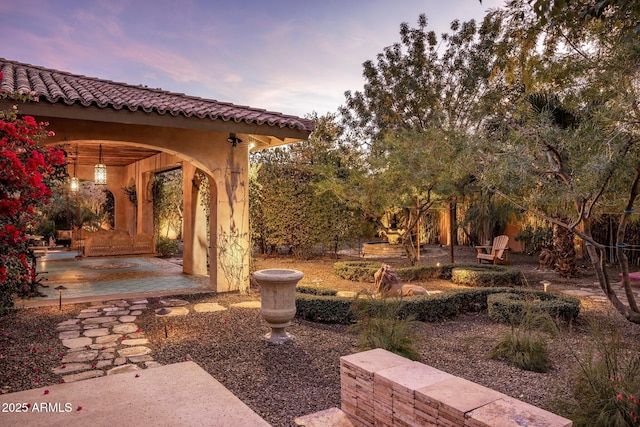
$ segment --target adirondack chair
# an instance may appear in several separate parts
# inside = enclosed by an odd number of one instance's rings
[[[509,252],[508,243],[509,238],[505,235],[501,235],[494,238],[492,246],[476,246],[478,263],[480,263],[485,260],[494,264],[499,264],[508,265],[509,261],[508,256]]]

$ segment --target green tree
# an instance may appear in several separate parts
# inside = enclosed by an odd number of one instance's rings
[[[356,237],[360,233],[361,216],[336,196],[331,185],[327,184],[329,176],[338,177],[349,173],[349,154],[346,146],[341,145],[341,129],[334,115],[312,116],[316,123],[316,128],[307,141],[282,148],[261,151],[253,154],[251,161],[260,167],[252,166],[257,172],[257,182],[253,187],[250,204],[252,229],[264,251],[268,247],[289,246],[295,257],[308,258],[315,246],[323,246],[337,253],[338,247]]]
[[[346,92],[346,105],[341,112],[364,158],[365,165],[344,190],[344,198],[353,197],[371,219],[383,229],[387,228],[382,220],[384,213],[390,209],[403,211],[401,227],[404,231],[402,241],[410,261],[415,263],[416,255],[412,235],[415,225],[436,202],[455,203],[455,198],[463,193],[471,181],[466,167],[462,167],[466,160],[465,152],[466,140],[482,127],[486,116],[478,107],[486,104],[478,103],[480,99],[492,96],[486,83],[493,70],[495,58],[494,49],[500,33],[500,21],[492,17],[484,19],[482,23],[452,21],[450,34],[443,34],[439,39],[433,31],[428,31],[426,15],[420,15],[416,29],[403,22],[400,28],[400,42],[384,49],[375,60],[363,63],[365,83],[363,92]]]
[[[602,289],[617,310],[632,322],[640,323],[640,312],[628,282],[628,268],[625,251],[628,246],[624,230],[637,198],[640,169],[638,146],[640,139],[640,112],[638,101],[640,55],[636,44],[629,36],[625,19],[594,19],[587,15],[577,13],[577,3],[567,2],[571,7],[562,13],[555,13],[552,19],[541,19],[527,1],[511,1],[506,10],[491,12],[504,23],[498,66],[492,75],[494,87],[503,89],[502,99],[494,103],[492,118],[477,149],[478,162],[484,166],[477,174],[487,187],[510,200],[518,208],[534,213],[565,233],[565,252],[573,251],[572,234],[576,235],[586,242],[586,248]],[[620,217],[616,247],[625,283],[627,302],[621,301],[614,292],[608,278],[604,261],[606,246],[592,237],[590,224],[597,215],[618,210]]]

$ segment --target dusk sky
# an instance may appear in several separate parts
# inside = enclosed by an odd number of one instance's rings
[[[504,5],[502,0],[430,0],[255,0],[251,1],[189,0],[23,0],[19,1],[0,1],[0,27],[4,42],[0,57],[77,74],[150,87],[301,116],[316,111],[319,115],[336,111],[344,102],[345,90],[359,90],[363,87],[362,63],[374,58],[387,46],[399,41],[399,26],[404,21],[415,27],[419,14],[426,13],[430,28],[438,34],[448,31],[451,20],[482,19],[488,9]]]

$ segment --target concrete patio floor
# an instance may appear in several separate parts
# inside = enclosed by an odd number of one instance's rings
[[[77,252],[61,249],[38,251],[37,272],[45,272],[41,276],[46,278],[39,290],[47,296],[16,300],[16,307],[32,307],[58,304],[60,295],[55,287],[62,285],[66,287],[62,294],[62,304],[87,302],[117,298],[139,298],[151,296],[161,296],[181,293],[210,292],[208,276],[193,276],[182,274],[182,266],[158,258],[146,256],[133,256],[77,258]]]

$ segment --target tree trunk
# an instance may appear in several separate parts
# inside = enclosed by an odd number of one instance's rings
[[[564,227],[554,226],[554,249],[556,257],[556,270],[561,278],[569,278],[577,276],[576,261],[576,253],[574,245],[574,233]]]

